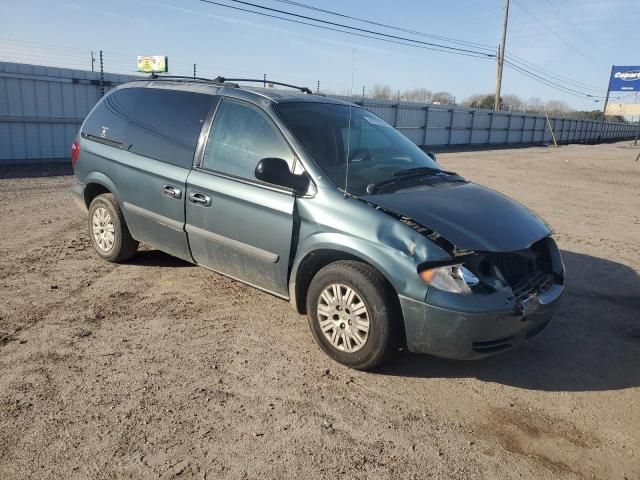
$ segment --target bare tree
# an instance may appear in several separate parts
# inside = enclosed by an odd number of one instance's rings
[[[431,101],[432,96],[432,92],[428,89],[424,88],[416,88],[414,89],[406,90],[401,94],[401,98],[406,101],[427,103]]]
[[[545,110],[545,104],[543,100],[538,97],[532,97],[527,101],[526,110],[528,112],[539,113],[543,113]]]
[[[488,95],[484,94],[474,94],[465,99],[461,104],[464,106],[474,108],[480,108],[480,105],[485,97]]]
[[[455,105],[455,97],[451,93],[444,91],[441,92],[437,92],[433,94],[432,98],[432,102],[444,105]]]
[[[501,96],[502,105],[504,110],[511,111],[526,111],[526,104],[518,95],[508,94]]]
[[[552,100],[547,102],[546,107],[546,111],[550,114],[559,116],[563,116],[568,114],[573,111],[569,105],[566,102],[557,100]]]
[[[371,97],[377,99],[393,99],[393,93],[391,87],[388,85],[375,84],[371,90]]]

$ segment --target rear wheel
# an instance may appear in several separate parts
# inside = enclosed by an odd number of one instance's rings
[[[386,360],[395,346],[397,329],[393,317],[396,311],[393,293],[383,276],[374,268],[367,264],[355,261],[338,261],[324,267],[313,278],[307,294],[307,310],[310,327],[315,339],[323,350],[333,359],[350,367],[361,370],[367,370],[375,368]]]
[[[133,257],[137,253],[138,242],[131,237],[122,212],[113,194],[102,194],[93,199],[89,208],[88,222],[89,234],[96,252],[105,260],[116,263],[125,261]]]

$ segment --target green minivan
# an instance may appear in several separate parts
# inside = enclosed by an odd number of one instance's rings
[[[507,350],[540,333],[549,323],[564,291],[564,266],[549,226],[531,211],[503,195],[443,169],[433,155],[422,150],[379,117],[357,105],[302,91],[242,87],[222,78],[214,80],[158,77],[129,82],[108,92],[88,114],[71,148],[76,182],[72,190],[77,203],[88,212],[88,229],[97,254],[109,262],[124,262],[134,256],[141,242],[288,300],[296,311],[307,316],[314,339],[330,357],[353,368],[365,370],[379,366],[398,348],[456,359],[476,359]]]

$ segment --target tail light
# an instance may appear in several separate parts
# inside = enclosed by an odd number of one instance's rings
[[[71,159],[72,167],[75,167],[75,165],[78,159],[80,152],[80,146],[78,141],[74,140],[72,144],[71,151]]]

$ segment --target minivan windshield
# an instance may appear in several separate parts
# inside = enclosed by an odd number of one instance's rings
[[[341,189],[355,195],[364,195],[373,186],[416,175],[433,175],[441,170],[441,166],[406,137],[383,120],[365,109],[360,107],[346,105],[302,102],[276,104],[276,109],[291,131],[327,177]]]

